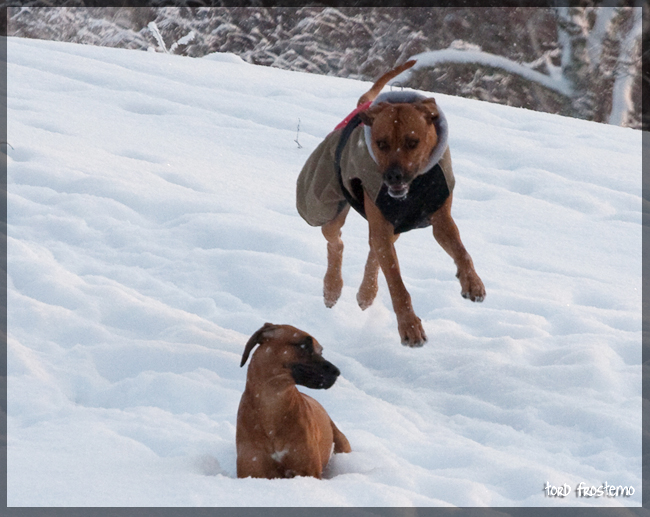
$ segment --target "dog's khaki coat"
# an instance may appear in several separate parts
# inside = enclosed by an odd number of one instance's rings
[[[307,223],[313,226],[320,226],[334,219],[347,204],[339,183],[335,167],[335,152],[343,130],[339,129],[330,133],[311,154],[302,169],[297,181],[296,205],[299,213]],[[360,180],[364,189],[375,202],[383,183],[381,171],[370,155],[365,142],[363,125],[354,129],[341,155],[341,172],[343,183],[348,192],[353,193],[352,180],[356,178]],[[449,148],[447,148],[439,163],[443,171],[450,194],[455,184]]]

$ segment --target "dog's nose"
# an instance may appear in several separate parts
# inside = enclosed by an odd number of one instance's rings
[[[326,374],[337,377],[340,375],[340,370],[333,364],[327,361],[326,360],[324,366],[323,364],[323,369]]]
[[[402,183],[404,178],[404,174],[399,166],[393,165],[385,172],[384,177],[385,182],[390,185],[393,185]]]

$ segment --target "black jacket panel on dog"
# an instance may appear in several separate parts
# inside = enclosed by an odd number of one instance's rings
[[[387,186],[383,185],[375,202],[382,215],[393,225],[395,235],[414,229],[430,226],[430,216],[440,208],[450,194],[445,176],[440,165],[436,163],[431,169],[415,178],[411,183],[407,197],[400,199],[395,199],[389,195]],[[341,167],[341,155],[353,130],[362,122],[357,113],[349,122],[343,130],[335,154],[335,166],[338,179],[343,194],[350,205],[365,218],[364,200],[362,187],[360,179],[352,182],[352,192],[348,191],[343,183]]]

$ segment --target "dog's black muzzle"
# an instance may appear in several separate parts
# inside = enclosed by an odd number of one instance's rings
[[[292,376],[296,384],[304,386],[313,389],[328,389],[333,385],[340,374],[340,370],[330,362],[323,359],[319,359],[304,363],[295,363],[290,365]]]
[[[408,178],[403,169],[399,164],[393,164],[383,173],[383,180],[388,189],[388,194],[392,197],[398,199],[404,198],[408,194],[410,182],[412,178]]]

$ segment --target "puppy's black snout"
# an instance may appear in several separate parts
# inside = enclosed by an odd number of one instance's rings
[[[340,374],[340,370],[334,365],[328,361],[324,361],[321,365],[321,373],[320,378],[318,384],[318,388],[323,389],[327,389],[333,385]]]
[[[315,389],[327,389],[333,385],[340,374],[340,370],[333,364],[321,358],[305,363],[295,363],[290,366],[292,375],[295,382],[300,385]]]
[[[339,369],[334,365],[330,362],[326,361],[323,367],[324,374],[331,376],[338,377],[341,373]]]

